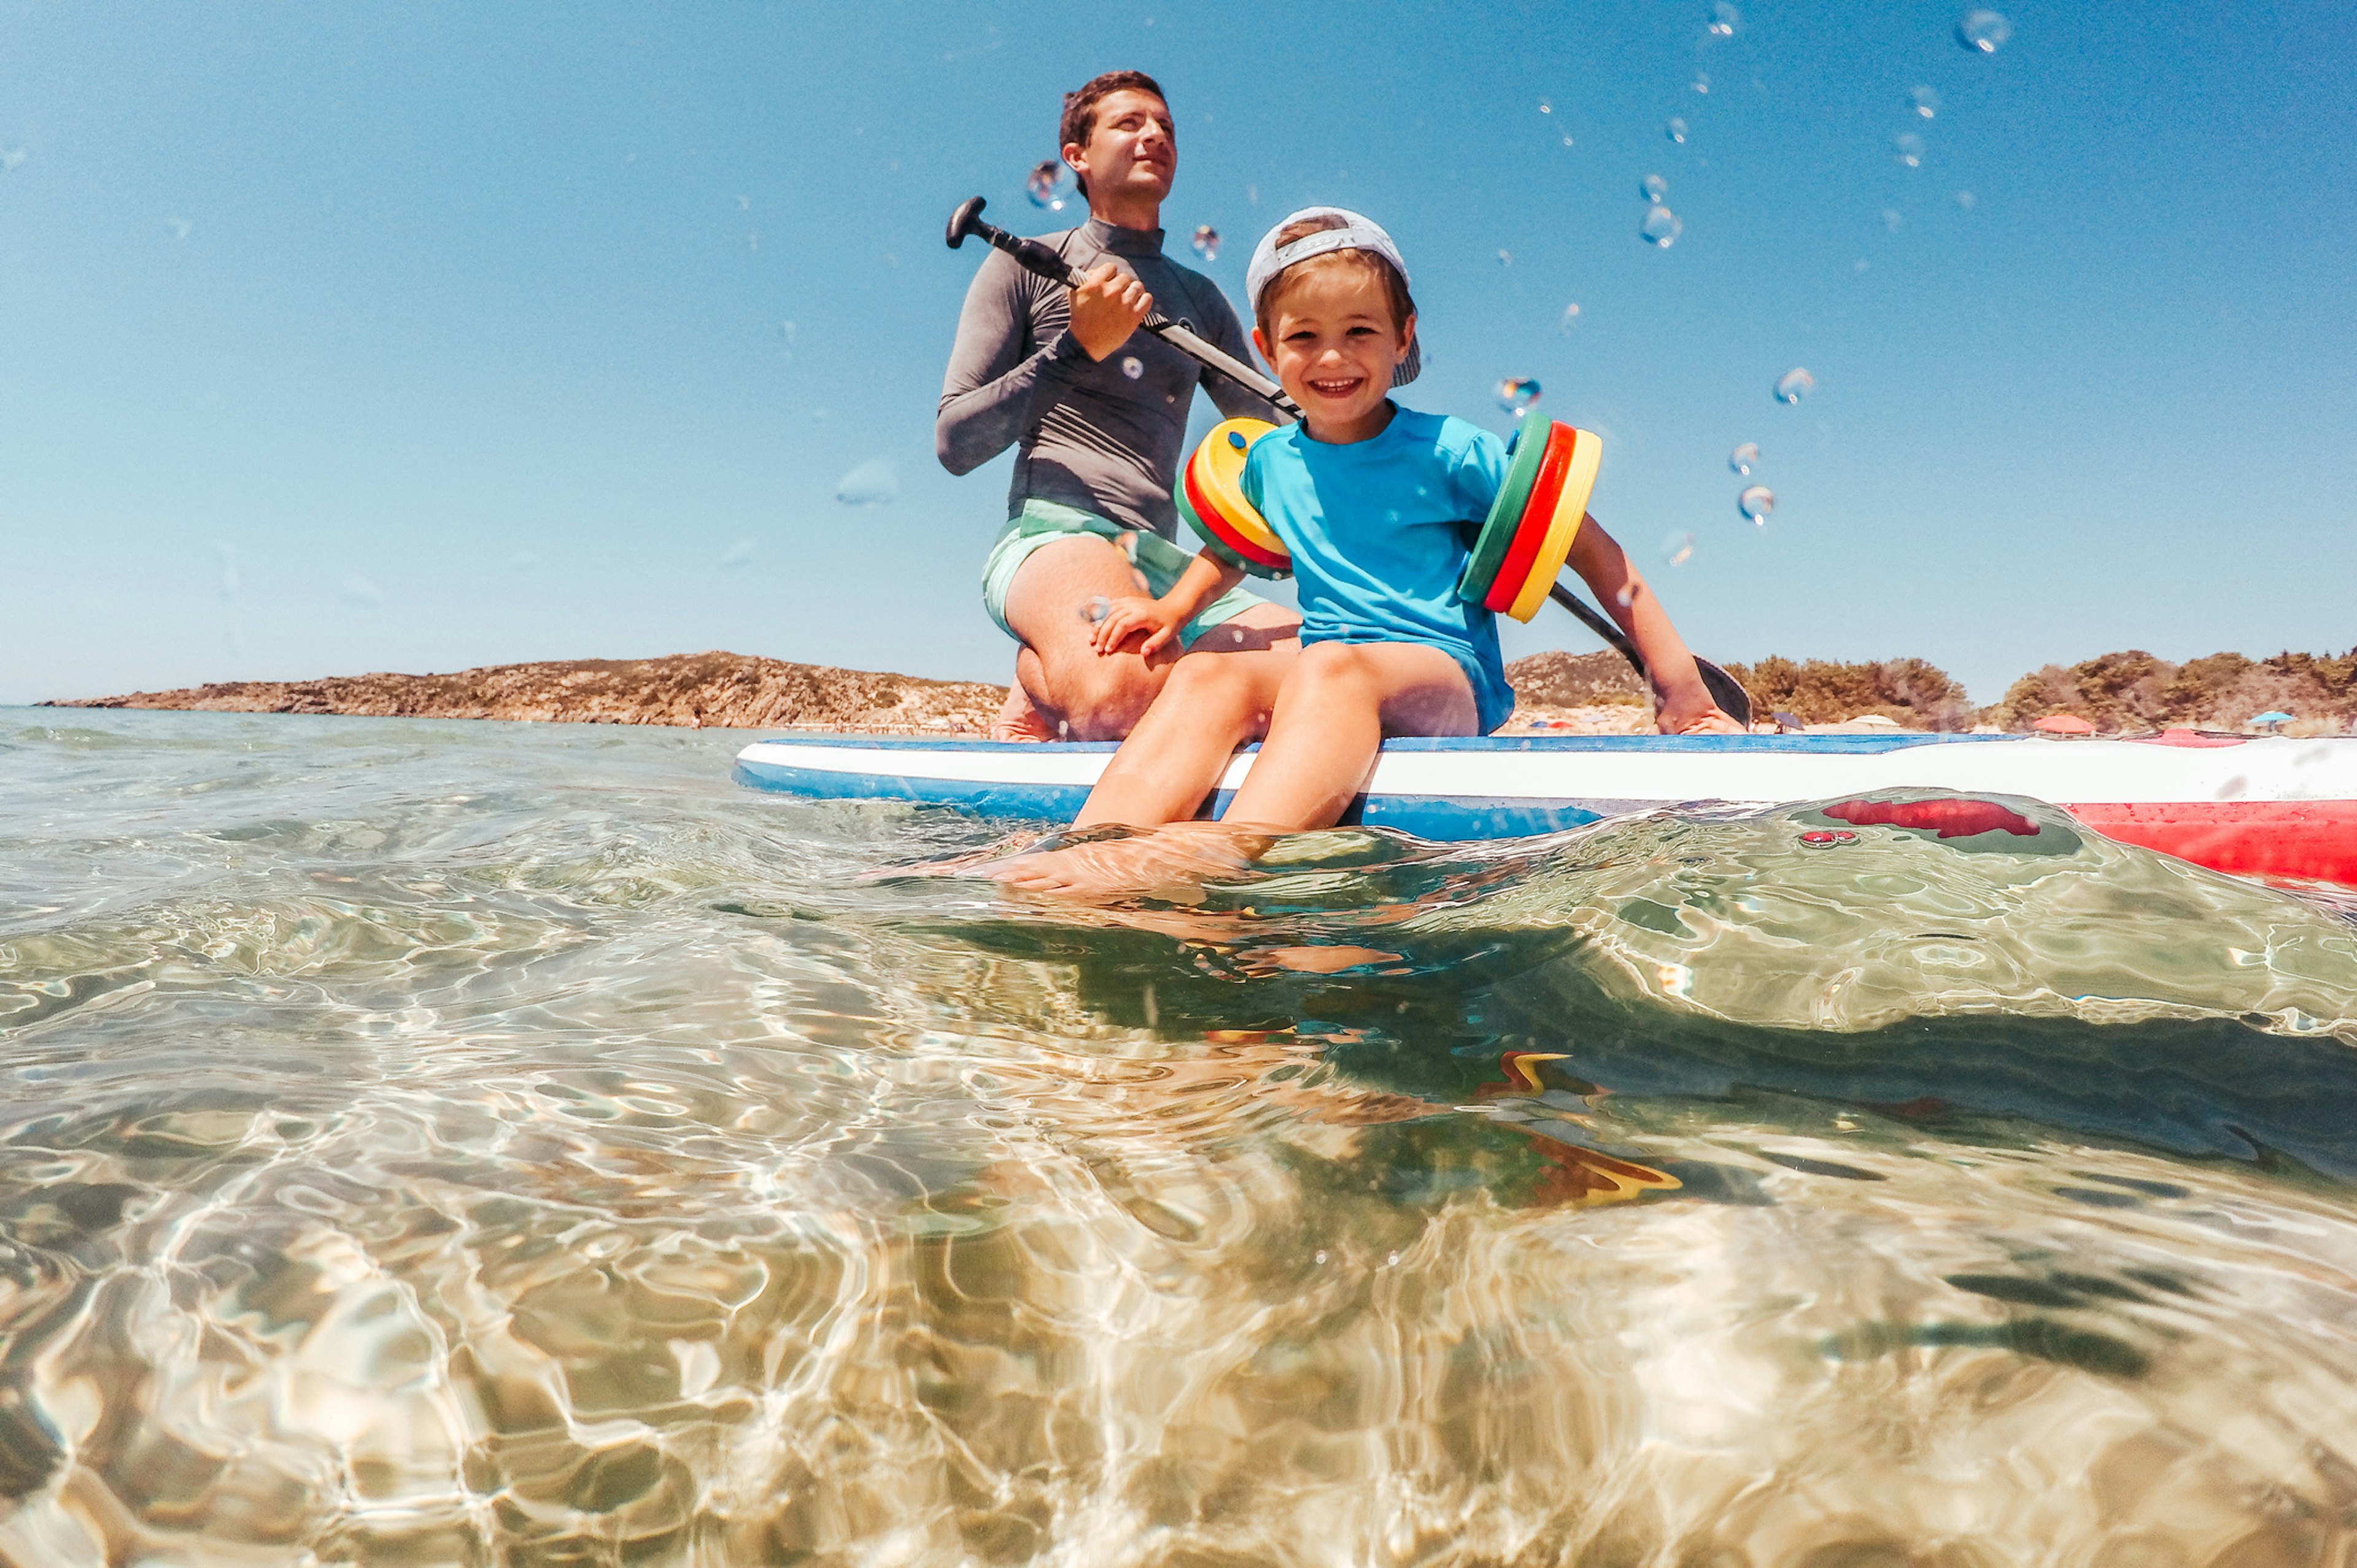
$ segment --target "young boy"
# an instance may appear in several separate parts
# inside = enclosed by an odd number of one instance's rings
[[[1400,409],[1387,394],[1418,372],[1415,307],[1401,254],[1380,226],[1344,209],[1297,211],[1260,242],[1247,271],[1256,346],[1305,416],[1253,442],[1241,488],[1289,552],[1302,610],[1301,650],[1288,660],[1241,661],[1189,652],[1103,775],[1075,824],[1175,825],[1169,833],[1017,857],[996,873],[1009,882],[1056,891],[1103,891],[1168,865],[1227,864],[1254,852],[1240,836],[1332,825],[1363,787],[1384,736],[1473,736],[1495,729],[1512,710],[1491,611],[1458,601],[1453,589],[1469,558],[1462,521],[1486,515],[1508,467],[1504,442],[1466,421]],[[1690,654],[1620,547],[1589,518],[1582,523],[1567,561],[1622,624],[1654,674],[1663,732],[1741,731],[1709,698]],[[1242,580],[1242,568],[1207,549],[1162,597],[1117,599],[1096,630],[1096,648],[1107,653],[1141,631],[1149,656],[1204,606]],[[1189,822],[1240,743],[1261,736],[1265,743],[1218,829]]]

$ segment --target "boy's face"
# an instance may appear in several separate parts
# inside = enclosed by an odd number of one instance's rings
[[[1254,341],[1320,439],[1358,439],[1350,433],[1377,418],[1389,396],[1394,370],[1406,356],[1415,323],[1411,316],[1401,329],[1394,327],[1386,291],[1378,277],[1361,267],[1312,263],[1283,280],[1267,336],[1256,328]]]
[[[1139,90],[1123,88],[1096,103],[1092,125],[1085,143],[1067,144],[1061,152],[1066,162],[1087,181],[1092,199],[1121,195],[1145,197],[1157,203],[1168,196],[1176,174],[1175,136],[1167,107],[1159,98]]]

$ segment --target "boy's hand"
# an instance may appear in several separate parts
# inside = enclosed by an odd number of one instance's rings
[[[1130,596],[1113,600],[1104,618],[1098,622],[1092,632],[1092,643],[1099,655],[1114,654],[1129,638],[1144,630],[1147,636],[1136,651],[1148,658],[1176,637],[1181,618],[1158,599],[1139,596]]]
[[[1661,694],[1657,698],[1657,730],[1664,735],[1722,734],[1749,734],[1743,725],[1715,704],[1698,680],[1691,688]]]
[[[1153,309],[1153,298],[1141,283],[1108,260],[1087,271],[1079,285],[1070,291],[1070,331],[1092,360],[1100,361],[1127,340]]]

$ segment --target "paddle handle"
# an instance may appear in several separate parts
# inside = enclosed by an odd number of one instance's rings
[[[962,204],[951,217],[946,243],[954,250],[970,235],[980,238],[1036,274],[1071,287],[1080,287],[1082,276],[1061,255],[1037,241],[1015,235],[979,218],[985,199],[975,197]],[[1142,326],[1196,360],[1270,403],[1290,421],[1298,421],[1301,411],[1276,381],[1201,338],[1185,324],[1157,313],[1149,315]]]
[[[1558,582],[1550,585],[1549,597],[1623,656],[1638,672],[1651,682],[1651,672],[1632,642],[1617,625]],[[1751,721],[1752,706],[1747,692],[1725,671],[1709,660],[1695,656],[1697,671],[1715,704],[1747,727]]]

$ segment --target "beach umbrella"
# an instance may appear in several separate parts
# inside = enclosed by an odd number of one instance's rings
[[[2086,720],[2073,714],[2061,713],[2048,715],[2034,722],[2033,728],[2049,733],[2062,735],[2089,735],[2094,733],[2094,726]]]
[[[2247,723],[2251,725],[2275,726],[2290,721],[2296,716],[2285,712],[2272,710],[2253,715]]]

